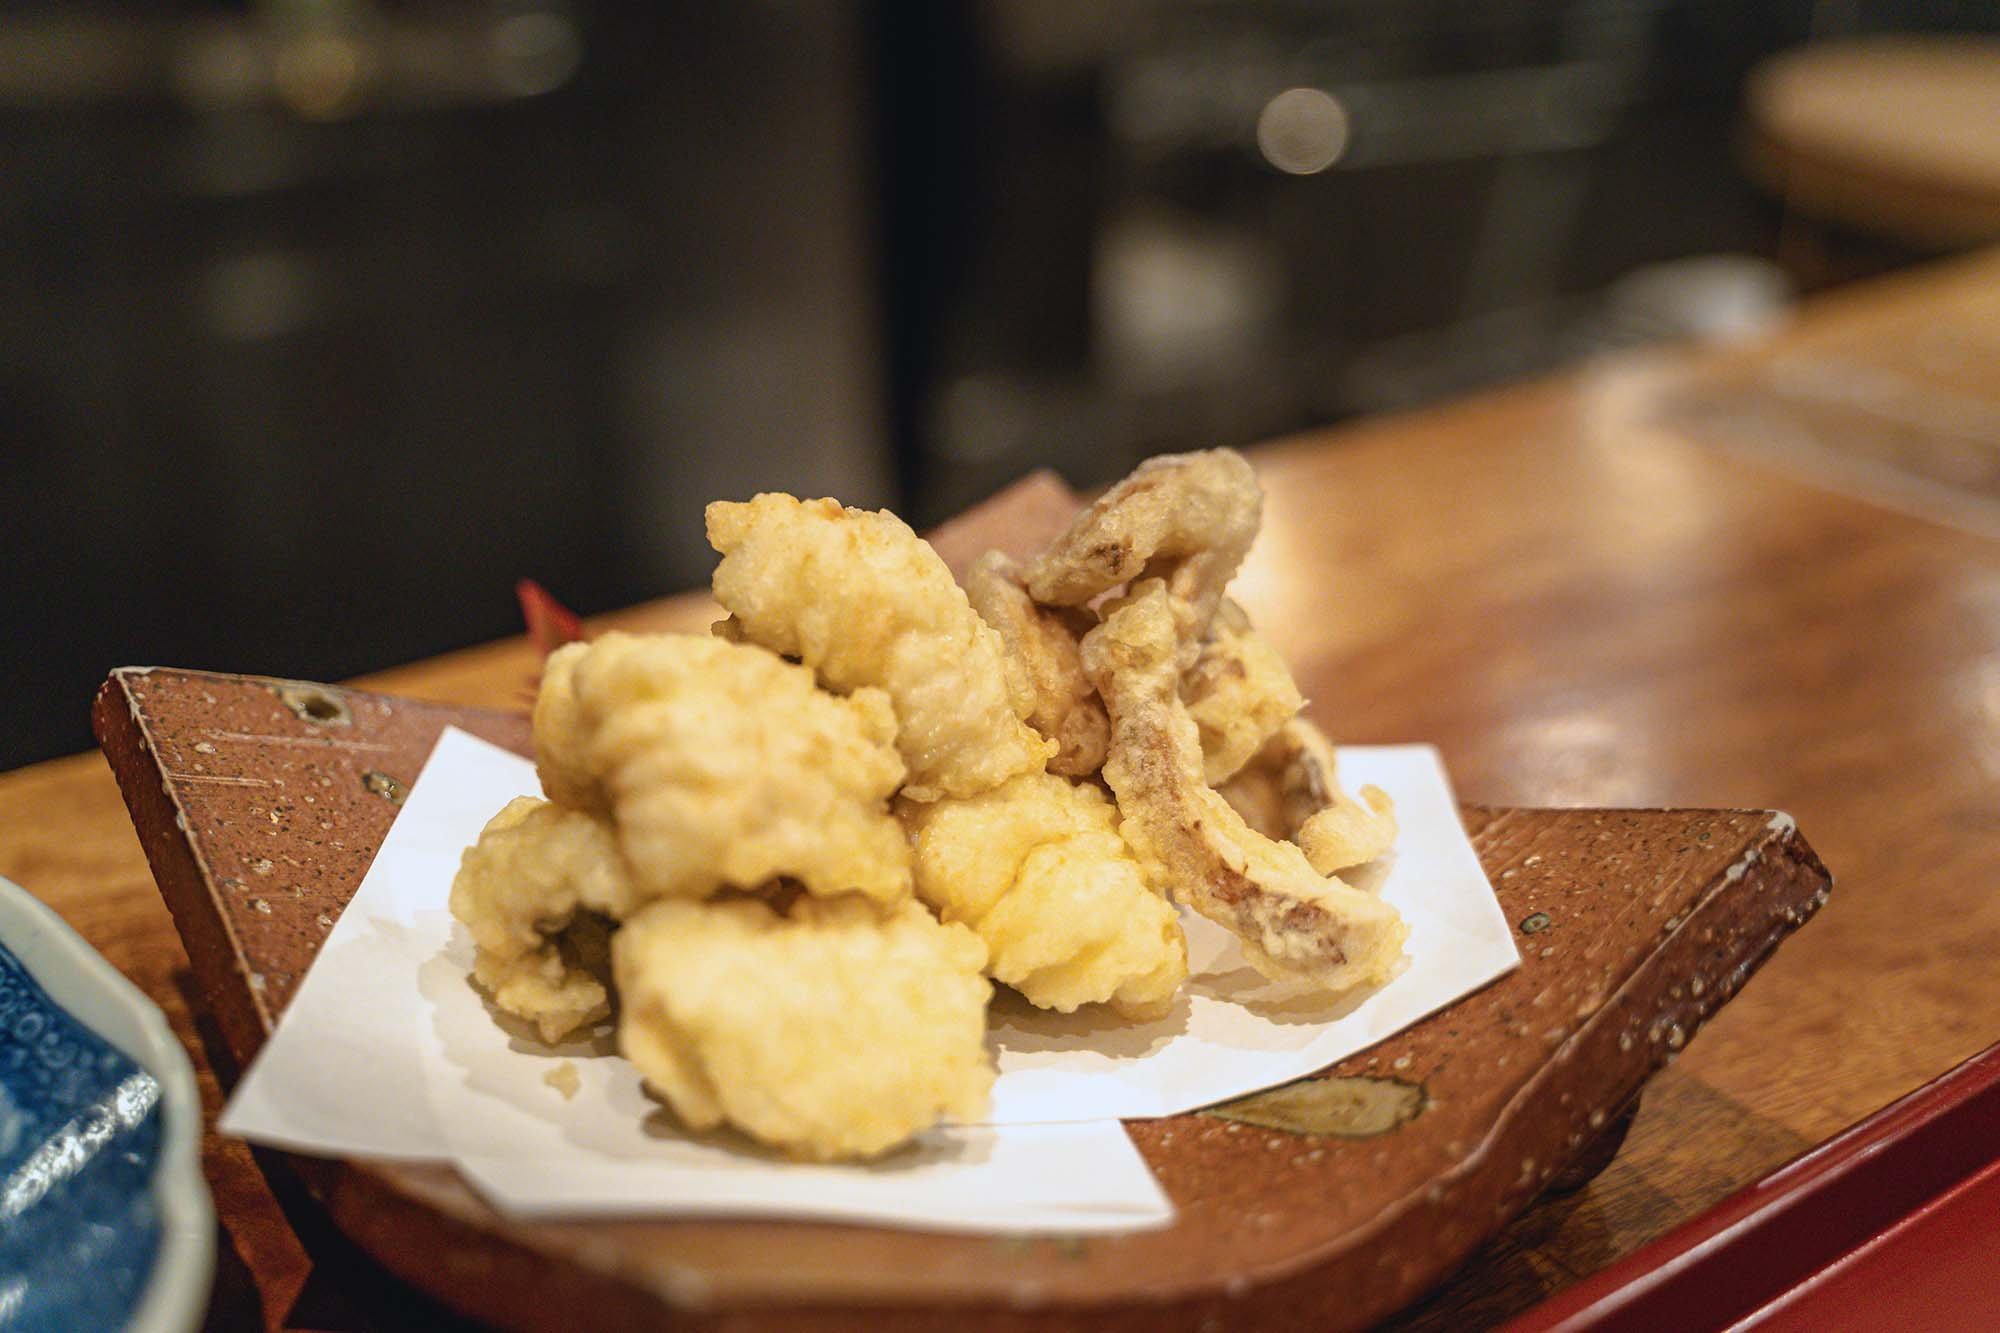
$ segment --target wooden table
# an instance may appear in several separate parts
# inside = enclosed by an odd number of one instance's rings
[[[1269,495],[1265,533],[1240,583],[1240,595],[1295,664],[1318,717],[1346,741],[1435,740],[1466,799],[1496,804],[1779,806],[1793,813],[1838,880],[1832,901],[1655,1081],[1623,1152],[1586,1190],[1536,1207],[1406,1322],[1447,1327],[1501,1316],[1611,1261],[1999,1038],[2000,1031],[2000,607],[2000,504],[1944,485],[1908,460],[2000,445],[2000,253],[1827,298],[1771,344],[1745,350],[1632,358],[1440,409],[1277,443],[1255,454]],[[194,1056],[211,1116],[221,1097],[185,959],[102,759],[87,754],[0,776],[0,872],[43,896],[159,1003]],[[278,1172],[273,1185],[245,1146],[208,1137],[204,1162],[225,1224],[214,1327],[435,1327],[442,1321],[342,1243]],[[468,703],[516,703],[534,665],[526,644],[511,640],[388,672],[361,683],[396,692]],[[684,597],[606,618],[622,626],[696,627],[710,615],[702,599]],[[1801,366],[1840,382],[1867,375],[1886,396],[1801,396]],[[1894,433],[1894,461],[1869,443]]]
[[[1937,252],[2000,238],[2000,89],[2000,41],[1985,35],[1914,36],[1898,34],[1810,44],[1774,57],[1753,70],[1746,88],[1745,165],[1768,189],[1798,213]]]

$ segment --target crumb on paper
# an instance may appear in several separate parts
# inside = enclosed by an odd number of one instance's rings
[[[565,1059],[544,1074],[543,1081],[560,1093],[565,1100],[573,1098],[580,1089],[580,1076],[573,1062]]]

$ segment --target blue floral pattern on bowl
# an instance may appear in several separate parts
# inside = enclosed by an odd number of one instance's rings
[[[118,1327],[129,1319],[151,1272],[160,1241],[160,1221],[149,1183],[158,1164],[161,1124],[158,1080],[54,1003],[10,951],[0,945],[0,1329],[39,1330]]]
[[[193,1333],[207,1305],[214,1260],[215,1218],[200,1168],[201,1104],[187,1053],[159,1009],[44,902],[0,877],[0,1333],[83,1330],[134,1333]]]

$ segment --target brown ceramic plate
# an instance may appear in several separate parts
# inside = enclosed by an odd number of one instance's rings
[[[804,1222],[690,1220],[522,1224],[497,1216],[447,1168],[365,1161],[295,1163],[340,1226],[395,1272],[474,1316],[520,1328],[787,1328],[1354,1327],[1393,1311],[1442,1277],[1550,1185],[1605,1158],[1644,1082],[1825,898],[1829,876],[1788,819],[1758,810],[1530,810],[1466,807],[1466,825],[1522,946],[1523,967],[1456,1005],[1309,1079],[1204,1112],[1127,1125],[1180,1213],[1172,1228],[1123,1237],[965,1237]],[[404,792],[447,724],[525,753],[526,718],[298,682],[188,671],[117,670],[98,696],[94,722],[202,988],[239,1065],[263,1042],[381,843]],[[939,532],[934,539],[955,563],[992,544],[1023,551],[1041,543],[1074,502],[1055,482],[1034,478]]]

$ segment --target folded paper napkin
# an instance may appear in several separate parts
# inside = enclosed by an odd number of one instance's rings
[[[1342,748],[1338,759],[1344,785],[1379,784],[1395,798],[1402,831],[1379,888],[1410,922],[1409,967],[1381,990],[1328,1008],[1266,985],[1242,960],[1231,937],[1199,917],[1186,916],[1192,974],[1171,1014],[1156,1023],[1130,1025],[1105,1016],[1045,1014],[1000,991],[989,1035],[999,1065],[990,1124],[940,1128],[878,1163],[809,1166],[681,1130],[643,1091],[636,1071],[602,1041],[551,1049],[508,1035],[469,983],[472,943],[445,906],[460,856],[494,812],[515,796],[539,792],[531,763],[452,728],[440,740],[368,873],[223,1115],[223,1132],[314,1155],[449,1161],[496,1206],[517,1216],[756,1215],[827,1218],[958,1231],[1107,1231],[1166,1225],[1173,1209],[1117,1121],[1178,1113],[1301,1077],[1379,1040],[1510,970],[1518,961],[1511,933],[1461,826],[1440,760],[1429,746]],[[574,1073],[573,1096],[558,1089]]]

